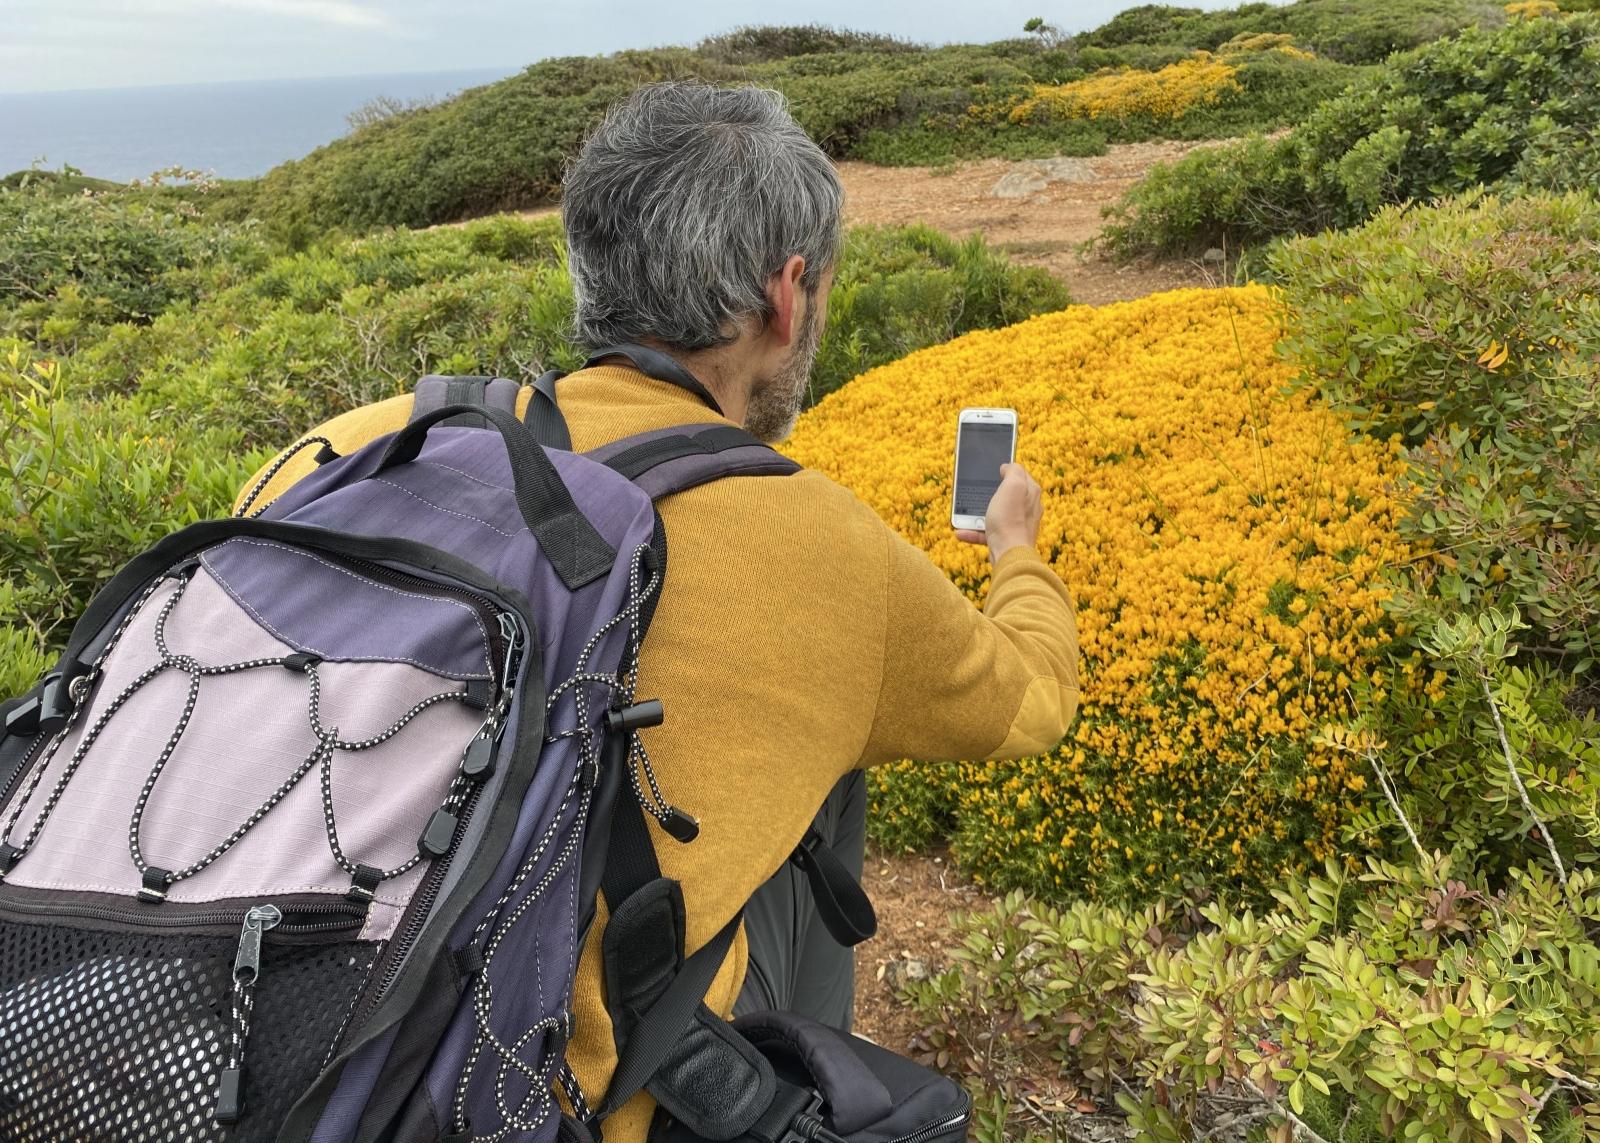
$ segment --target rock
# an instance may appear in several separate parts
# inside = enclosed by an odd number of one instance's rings
[[[989,192],[990,196],[1003,199],[1024,198],[1048,186],[1049,180],[1043,173],[1032,169],[1020,169],[1008,173],[995,183]]]
[[[1081,160],[1067,157],[1059,157],[1035,161],[1034,165],[1043,172],[1050,181],[1083,182],[1095,181],[1098,177],[1090,166]]]
[[[1206,250],[1202,257],[1202,262],[1210,264],[1219,264],[1225,262],[1225,253],[1219,248],[1213,247]]]
[[[1053,182],[1093,182],[1097,177],[1091,168],[1081,160],[1065,157],[1054,158],[1022,162],[996,182],[989,192],[990,196],[998,198],[1022,198],[1042,190]]]
[[[882,979],[897,993],[910,982],[927,980],[930,974],[925,962],[917,958],[908,957],[891,961],[885,967]]]

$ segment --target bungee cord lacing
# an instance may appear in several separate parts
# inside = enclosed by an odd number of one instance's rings
[[[586,830],[590,806],[584,775],[598,773],[603,742],[600,712],[590,706],[594,688],[603,691],[609,708],[624,707],[634,702],[645,608],[662,584],[660,568],[645,566],[652,550],[641,546],[630,560],[628,596],[618,613],[595,631],[578,655],[573,674],[549,691],[546,704],[547,719],[554,714],[563,697],[570,693],[575,720],[571,728],[546,734],[546,745],[577,737],[578,761],[556,814],[509,884],[475,927],[469,947],[482,948],[482,961],[471,983],[476,1038],[463,1065],[452,1104],[451,1131],[463,1134],[471,1131],[465,1113],[470,1082],[486,1052],[494,1054],[495,1104],[502,1121],[495,1131],[470,1136],[479,1143],[503,1143],[513,1132],[535,1131],[555,1109],[552,1081],[558,1079],[575,1111],[586,1116],[588,1107],[578,1083],[565,1064],[553,1075],[553,1062],[564,1059],[563,1049],[573,1033],[570,1011],[539,1020],[508,1044],[491,1027],[494,997],[490,969],[504,939],[568,867]],[[631,787],[642,808],[664,822],[672,810],[662,797],[646,752],[634,734],[628,754]],[[627,629],[622,665],[616,675],[593,670],[594,658],[606,638],[624,624]],[[536,884],[508,911],[565,824],[565,843]],[[528,1084],[528,1093],[513,1107],[506,1088],[512,1074],[519,1074]],[[538,1065],[521,1058],[521,1050],[538,1036],[548,1036]],[[655,802],[646,797],[634,761],[643,768]],[[573,822],[564,820],[575,798],[578,802]]]

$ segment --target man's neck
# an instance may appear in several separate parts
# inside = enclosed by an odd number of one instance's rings
[[[718,402],[724,416],[735,424],[745,424],[750,388],[750,368],[737,344],[696,351],[688,351],[672,348],[657,342],[641,342],[669,355],[700,381]]]

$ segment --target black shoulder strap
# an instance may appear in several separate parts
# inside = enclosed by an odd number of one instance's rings
[[[533,383],[533,392],[525,412],[524,421],[541,445],[570,451],[572,446],[570,435],[565,419],[556,402],[556,383],[566,373],[556,370],[550,370],[540,375]]]
[[[665,352],[633,343],[623,343],[597,349],[585,362],[586,368],[602,363],[606,358],[619,357],[626,359],[637,369],[654,379],[679,386],[693,394],[719,416],[724,415],[721,407],[709,390],[682,364]]]
[[[791,475],[802,467],[739,427],[727,425],[689,425],[635,435],[609,444],[587,454],[628,478],[656,500],[729,476]]]

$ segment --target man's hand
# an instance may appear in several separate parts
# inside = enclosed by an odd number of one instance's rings
[[[1001,466],[1002,481],[990,502],[985,517],[985,531],[956,530],[957,539],[976,544],[988,543],[992,562],[998,562],[1005,552],[1015,547],[1036,548],[1042,516],[1042,490],[1021,464],[1012,463]]]

